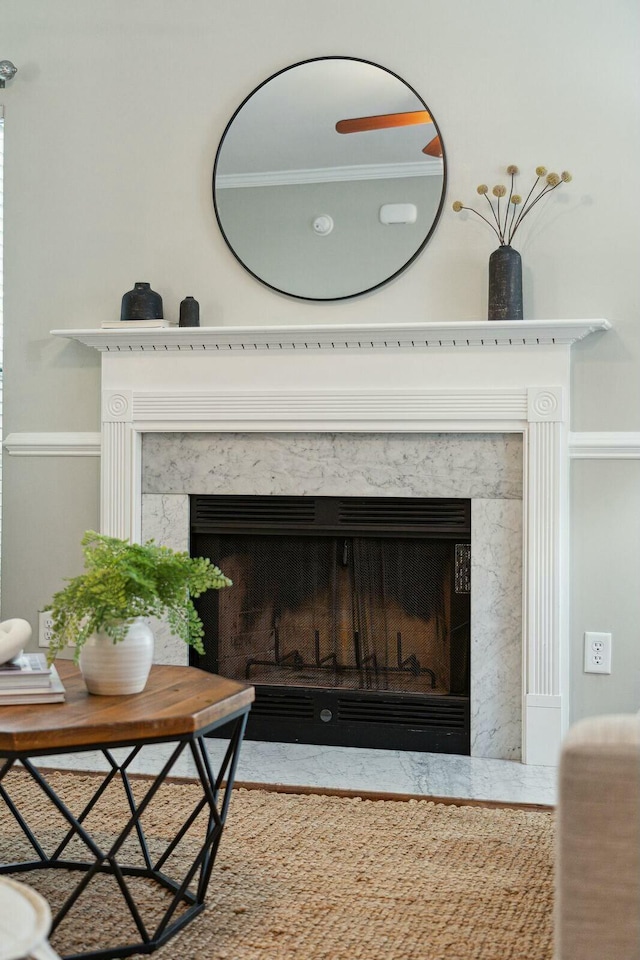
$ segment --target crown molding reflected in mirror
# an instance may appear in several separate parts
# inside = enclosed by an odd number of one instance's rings
[[[216,155],[213,173],[214,209],[221,232],[232,253],[248,272],[274,291],[300,299],[319,301],[343,300],[370,292],[397,277],[422,253],[441,215],[446,185],[446,162],[441,133],[426,102],[403,79],[384,67],[357,58],[327,57],[304,61],[285,68],[264,81],[240,104],[225,129]]]

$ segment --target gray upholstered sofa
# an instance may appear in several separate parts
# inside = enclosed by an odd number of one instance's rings
[[[556,960],[640,960],[640,715],[603,715],[579,721],[569,730],[563,745],[559,774],[556,881]]]

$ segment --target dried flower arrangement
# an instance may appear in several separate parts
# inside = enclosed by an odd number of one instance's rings
[[[517,230],[523,220],[537,203],[560,185],[572,181],[572,176],[567,170],[559,174],[553,172],[549,173],[543,165],[536,168],[536,179],[524,202],[522,196],[514,191],[515,179],[519,172],[517,165],[509,165],[505,171],[511,178],[511,184],[507,201],[502,212],[499,201],[507,195],[507,188],[500,184],[493,187],[491,192],[496,199],[495,204],[489,197],[489,187],[484,183],[477,187],[478,194],[485,197],[489,205],[493,221],[473,208],[466,206],[460,201],[455,201],[452,206],[455,212],[467,210],[475,214],[487,223],[496,234],[501,245],[510,245]]]

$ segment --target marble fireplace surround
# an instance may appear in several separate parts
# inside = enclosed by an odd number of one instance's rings
[[[462,497],[471,499],[472,586],[471,605],[471,756],[515,760],[521,758],[522,654],[522,438],[520,434],[330,433],[260,433],[146,433],[143,437],[142,464],[142,540],[152,538],[176,549],[189,550],[189,493],[259,495]],[[171,636],[165,625],[154,625],[158,662],[186,663],[185,643]]]
[[[149,330],[55,330],[52,334],[78,340],[102,353],[101,529],[116,536],[139,539],[142,531],[142,442],[144,434],[376,435],[384,440],[394,436],[436,435],[449,444],[457,433],[491,441],[498,435],[519,435],[522,443],[522,624],[516,709],[522,716],[501,724],[499,753],[517,754],[513,731],[520,728],[521,754],[524,763],[555,765],[568,717],[568,631],[567,586],[568,492],[567,485],[570,367],[570,344],[610,325],[604,320],[389,324],[176,328]],[[519,500],[512,494],[477,498],[478,504],[493,499],[507,507],[502,521],[493,517],[494,532],[503,522],[518,538]],[[476,742],[475,755],[490,755],[482,735]],[[480,724],[491,738],[491,718],[485,715]]]

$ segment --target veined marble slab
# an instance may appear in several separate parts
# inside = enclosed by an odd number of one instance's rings
[[[142,540],[153,539],[158,543],[177,551],[189,552],[189,497],[185,495],[142,496]],[[150,618],[150,625],[154,633],[154,662],[175,665],[188,665],[188,646],[171,632],[167,623],[156,618]]]
[[[471,756],[502,759],[521,759],[522,673],[522,501],[472,499],[471,599]]]
[[[266,434],[172,434],[150,433],[143,435],[142,491],[147,494],[170,493],[281,495],[451,497],[474,497],[488,499],[522,499],[522,437],[516,434]]]
[[[527,765],[512,761],[439,754],[331,746],[245,741],[242,745],[236,780],[255,783],[408,794],[517,803],[554,804],[556,799],[557,768]],[[39,766],[87,770],[108,770],[108,764],[101,752],[91,752],[42,757],[37,760]],[[131,772],[156,774],[168,757],[173,744],[152,744],[144,747],[131,765]],[[189,752],[184,751],[172,773],[177,776],[194,777],[197,771]],[[219,763],[228,744],[225,740],[207,739],[207,750],[214,763]],[[128,753],[127,749],[117,749],[112,752],[122,761]]]

